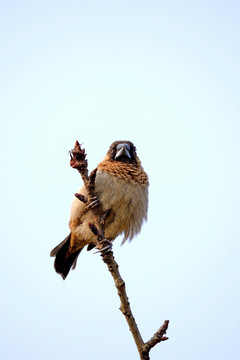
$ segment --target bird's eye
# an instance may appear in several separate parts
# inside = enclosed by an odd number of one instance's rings
[[[116,147],[116,150],[120,150],[123,146],[129,151],[130,151],[130,146],[128,144],[122,143],[120,145],[119,143]]]

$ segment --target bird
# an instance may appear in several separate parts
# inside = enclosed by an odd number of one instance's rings
[[[147,173],[145,172],[137,155],[135,146],[131,141],[122,140],[111,143],[106,155],[98,165],[96,170],[95,185],[94,193],[99,201],[98,207],[99,213],[103,215],[106,211],[110,209],[110,214],[106,220],[105,227],[105,238],[112,243],[119,235],[123,234],[123,238],[122,245],[127,240],[131,241],[135,235],[139,233],[143,224],[147,219],[148,207],[148,194],[149,182]],[[58,245],[51,251],[50,256],[55,257],[54,266],[57,273],[65,280],[71,268],[75,269],[78,257],[85,245],[89,251],[97,245],[97,239],[89,227],[89,223],[94,223],[94,213],[90,210],[86,211],[86,205],[75,196],[72,203],[69,222],[70,234]],[[87,198],[88,193],[84,184],[77,192]]]

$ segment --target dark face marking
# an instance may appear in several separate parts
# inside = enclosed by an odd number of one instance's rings
[[[116,141],[111,145],[109,150],[110,152],[110,159],[113,161],[119,161],[129,163],[136,163],[136,149],[132,142],[128,141]]]

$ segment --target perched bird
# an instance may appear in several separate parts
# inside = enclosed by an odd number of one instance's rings
[[[105,228],[105,238],[112,242],[117,236],[123,233],[124,235],[123,244],[127,239],[131,240],[141,229],[143,221],[147,219],[148,201],[148,177],[144,170],[136,153],[136,149],[132,142],[128,141],[115,141],[110,147],[104,159],[98,164],[96,174],[94,192],[99,201],[99,211],[101,215],[110,208],[110,214],[106,221]],[[94,223],[94,216],[91,210],[85,211],[85,204],[75,197],[72,204],[69,224],[70,230],[70,234],[56,247],[51,251],[50,256],[55,257],[55,270],[65,279],[71,268],[75,269],[77,258],[82,249],[88,244],[88,251],[97,245],[96,237],[89,228],[89,222]],[[78,192],[87,197],[88,195],[86,188],[83,185]]]

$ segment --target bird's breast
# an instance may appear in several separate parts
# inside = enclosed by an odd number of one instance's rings
[[[148,198],[148,184],[144,185],[139,184],[138,182],[128,181],[118,176],[115,176],[104,171],[98,170],[95,182],[95,192],[101,202],[102,210],[104,211],[111,209],[109,221],[106,225],[105,236],[115,238],[124,231],[124,241],[129,238],[130,240],[140,231],[143,221],[147,218]]]

